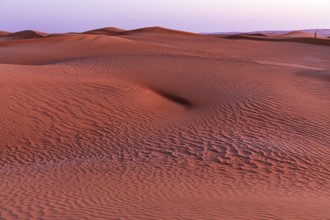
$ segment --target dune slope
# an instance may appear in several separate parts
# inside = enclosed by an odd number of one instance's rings
[[[26,31],[21,31],[13,33],[8,33],[5,37],[13,39],[27,39],[42,38],[46,36],[47,36],[47,34],[42,32],[35,31],[29,30],[24,30]]]
[[[263,34],[244,34],[220,35],[212,35],[222,38],[229,39],[233,39],[238,40],[236,39],[253,40],[266,41],[287,42],[299,43],[312,44],[326,46],[330,46],[330,41],[327,37],[319,35],[315,38],[314,34],[306,32],[300,31],[294,31],[289,33],[281,34],[271,34],[267,35]]]
[[[330,135],[330,94],[329,79],[330,75],[329,48],[324,46],[291,42],[280,42],[226,39],[194,34],[184,34],[156,29],[157,34],[143,34],[156,30],[144,29],[120,36],[108,36],[102,29],[85,34],[70,34],[34,39],[0,41],[0,218],[5,219],[327,219],[330,215]]]

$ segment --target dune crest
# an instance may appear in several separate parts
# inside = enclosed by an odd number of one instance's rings
[[[314,34],[306,32],[298,31],[294,31],[289,33],[281,34],[252,34],[248,33],[236,34],[216,34],[210,35],[216,37],[228,39],[239,40],[239,39],[244,40],[251,40],[268,41],[287,42],[298,43],[313,44],[326,46],[330,46],[330,41],[328,37],[323,36],[319,35],[315,38]]]
[[[171,35],[175,34],[182,35],[199,35],[194,33],[176,30],[160,27],[149,27],[136,29],[130,30],[124,30],[116,28],[110,27],[108,28],[104,28],[83,32],[86,34],[105,35],[116,36],[120,36],[142,34],[166,34]]]
[[[10,32],[5,31],[1,31],[0,29],[0,36],[8,35]]]
[[[314,34],[302,31],[291,31],[293,32],[289,32],[284,34],[280,34],[278,37],[282,37],[297,38],[314,38]]]
[[[183,31],[177,30],[160,27],[145,27],[147,28],[143,28],[126,31],[125,34],[142,34],[147,33],[164,34],[171,34],[188,35],[199,35],[194,33]]]
[[[8,34],[4,37],[6,37],[14,39],[27,39],[38,38],[42,38],[48,35],[47,33],[37,31],[29,30],[24,30],[26,31],[21,31],[13,33]]]
[[[110,35],[110,36],[114,35],[118,35],[123,32],[125,31],[125,30],[113,27],[105,27],[107,28],[103,28],[87,31],[82,33],[86,34],[101,35]]]

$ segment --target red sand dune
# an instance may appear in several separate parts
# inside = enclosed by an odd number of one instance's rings
[[[87,31],[82,33],[85,34],[102,35],[119,35],[120,33],[125,31],[125,30],[113,27],[106,27],[108,28],[103,28]]]
[[[130,35],[143,34],[147,34],[151,33],[156,34],[167,34],[174,35],[172,34],[185,35],[199,35],[194,33],[184,31],[174,30],[166,28],[160,27],[146,27],[148,28],[143,28],[132,30],[126,31],[122,34]]]
[[[278,35],[278,37],[283,38],[314,38],[314,34],[306,32],[300,31],[294,31],[290,32],[283,34]]]
[[[169,29],[161,27],[150,27],[142,28],[131,30],[124,30],[112,27],[107,27],[109,28],[103,28],[89,31],[82,33],[85,34],[102,35],[117,36],[132,35],[137,36],[135,35],[155,34],[159,34],[166,35],[164,34],[173,35],[199,35],[194,33],[176,30]]]
[[[330,103],[329,99],[330,51],[328,46],[291,42],[229,39],[158,29],[138,29],[119,36],[107,36],[106,32],[116,32],[115,28],[91,31],[87,34],[65,34],[48,37],[0,41],[0,198],[0,219],[328,219],[330,215]]]
[[[317,38],[314,37],[314,34],[297,31],[293,32],[277,35],[274,34],[270,35],[260,34],[244,34],[246,33],[240,34],[222,34],[212,35],[220,38],[231,39],[235,39],[235,40],[239,39],[250,40],[269,41],[288,42],[301,43],[314,44],[319,45],[330,46],[330,42],[329,38],[323,36],[317,35]]]
[[[5,36],[5,37],[15,39],[25,39],[38,38],[42,38],[48,35],[47,33],[35,31],[30,30],[26,30],[24,31],[17,32],[13,33],[10,33],[6,35]]]
[[[2,31],[0,29],[0,36],[8,35],[10,32]]]

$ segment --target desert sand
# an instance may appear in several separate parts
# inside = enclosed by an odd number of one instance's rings
[[[283,36],[251,35],[209,36],[155,27],[130,30],[107,28],[94,30],[83,33],[50,34],[34,31],[11,33],[1,32],[0,47],[0,219],[315,219],[330,219],[330,38],[314,39],[311,35],[297,32]]]

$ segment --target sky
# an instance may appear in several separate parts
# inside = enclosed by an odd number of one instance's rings
[[[124,29],[132,29],[151,26],[158,26],[195,32],[216,32],[274,30],[294,30],[318,28],[330,28],[330,0],[0,0],[0,29],[12,32],[31,29],[51,33],[84,31],[104,27],[116,27]]]

